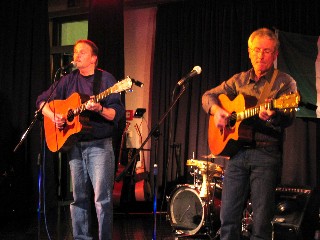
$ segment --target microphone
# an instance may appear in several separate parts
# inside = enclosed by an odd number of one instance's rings
[[[75,61],[70,62],[69,64],[62,67],[61,68],[62,71],[64,71],[70,68],[78,67],[77,66],[77,65]]]
[[[131,79],[133,83],[137,86],[142,88],[144,85],[143,83],[137,80],[133,79]]]
[[[189,80],[188,79],[200,74],[202,70],[200,66],[195,66],[192,71],[178,81],[177,85],[181,86],[182,85],[187,81],[185,80]]]

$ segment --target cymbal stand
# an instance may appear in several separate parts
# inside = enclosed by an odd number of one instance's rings
[[[210,240],[213,231],[212,222],[212,211],[211,211],[214,206],[214,198],[213,200],[214,194],[214,188],[212,192],[210,188],[209,168],[208,162],[207,161],[206,170],[206,174],[203,175],[203,183],[201,188],[201,192],[203,192],[206,191],[206,194],[204,198],[202,198],[204,202],[205,225],[204,227],[205,231],[204,233]],[[204,186],[206,187],[204,188],[206,189],[202,190]],[[202,194],[200,192],[200,197],[201,195]]]
[[[205,217],[204,234],[207,238],[212,239],[217,239],[217,238],[220,234],[220,230],[218,230],[214,235],[214,229],[213,225],[215,210],[215,204],[214,200],[216,188],[216,180],[213,185],[213,186],[209,183],[212,181],[212,177],[210,174],[212,170],[210,168],[209,163],[212,161],[208,159],[206,161],[206,165],[205,174],[203,174],[203,178],[202,179],[203,181],[201,189],[200,196],[206,191],[206,195],[202,198],[204,202],[204,211]],[[206,188],[203,190],[204,186]]]

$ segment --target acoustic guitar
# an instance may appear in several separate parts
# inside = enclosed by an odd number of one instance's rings
[[[149,180],[149,172],[146,171],[145,161],[144,154],[143,150],[141,150],[141,164],[139,168],[136,168],[135,181],[135,200],[138,201],[149,201],[151,197],[151,188]],[[142,135],[138,125],[139,124],[135,124],[135,128],[140,138],[140,144],[142,144]]]
[[[55,152],[61,149],[65,150],[69,148],[77,139],[77,134],[81,132],[84,128],[79,116],[86,108],[86,104],[90,98],[89,96],[81,95],[78,93],[74,93],[65,100],[54,100],[48,103],[51,110],[55,113],[64,115],[67,120],[65,125],[63,129],[58,129],[55,124],[51,119],[45,116],[44,117],[45,138],[46,138],[47,145],[50,151]],[[118,93],[123,91],[128,90],[132,87],[132,81],[128,76],[127,78],[117,83],[113,86],[104,91],[97,95],[95,95],[93,99],[96,103],[107,97],[109,95],[114,93]]]
[[[125,166],[123,166],[121,162],[123,157],[124,147],[126,137],[125,139],[128,129],[130,125],[130,122],[126,122],[126,126],[123,132],[121,139],[120,149],[118,159],[118,163],[117,171],[115,175],[116,176],[124,170]],[[114,181],[113,198],[114,207],[115,206],[120,206],[121,202],[122,191],[123,187],[123,180],[122,180],[118,182],[116,181]]]
[[[218,99],[219,99],[222,108],[231,114],[227,121],[226,127],[222,129],[216,127],[214,123],[214,116],[210,116],[209,120],[208,135],[208,141],[210,150],[213,155],[232,156],[238,151],[241,146],[241,141],[245,140],[245,133],[242,140],[242,128],[241,123],[243,120],[253,116],[259,114],[260,107],[263,106],[268,109],[274,109],[286,111],[294,111],[298,108],[300,100],[300,96],[297,92],[293,94],[286,95],[279,97],[279,98],[252,108],[245,109],[245,100],[244,95],[240,94],[232,101],[224,94],[219,95]]]

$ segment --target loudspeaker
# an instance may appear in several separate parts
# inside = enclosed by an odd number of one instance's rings
[[[309,201],[311,194],[311,189],[300,188],[278,187],[276,190],[276,208],[275,215],[272,222],[273,228],[273,240],[298,240],[303,239],[303,235],[301,227]]]

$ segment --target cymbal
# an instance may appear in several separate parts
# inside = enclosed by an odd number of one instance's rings
[[[186,165],[189,166],[197,166],[197,167],[202,165],[207,161],[193,159],[189,159],[188,161],[187,159]]]
[[[215,155],[211,153],[212,154],[200,156],[203,158],[212,158],[210,159],[217,158],[222,158],[229,159],[231,158],[227,156]]]
[[[223,171],[221,167],[218,165],[209,161],[204,160],[188,159],[186,163],[187,166],[193,166],[198,167],[201,171],[208,170],[210,172],[221,172]]]

